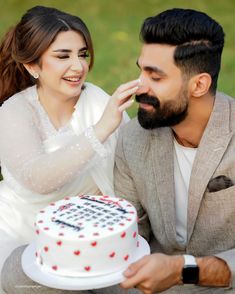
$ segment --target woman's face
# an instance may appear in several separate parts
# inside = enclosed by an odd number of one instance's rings
[[[88,49],[82,35],[75,31],[65,31],[58,34],[55,40],[44,53],[41,58],[40,63],[35,70],[39,75],[40,88],[46,96],[55,98],[65,100],[79,96],[83,85],[87,75],[89,66],[87,61],[88,53]]]

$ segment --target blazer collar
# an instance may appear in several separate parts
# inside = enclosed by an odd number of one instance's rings
[[[209,181],[220,162],[232,137],[232,133],[230,129],[230,101],[221,94],[217,94],[215,100],[214,106],[206,128],[200,142],[192,169],[189,188],[188,198],[188,216],[187,220],[188,224],[188,241],[190,240],[198,214],[203,196]]]
[[[180,247],[176,240],[175,215],[175,203],[174,180],[174,174],[173,139],[173,135],[171,129],[167,127],[163,128],[159,128],[152,131],[153,143],[151,149],[151,153],[153,173],[155,177],[156,189],[153,194],[153,197],[157,197],[159,202],[160,207],[161,215],[163,219],[164,231],[168,240],[168,244],[175,248]],[[159,211],[159,208],[156,208],[156,211]]]
[[[208,183],[220,161],[225,151],[232,136],[230,129],[230,113],[229,100],[222,95],[218,94],[215,101],[212,113],[199,145],[193,166],[191,176],[189,188],[187,231],[188,241],[191,237],[193,230],[200,206],[202,198]],[[153,145],[151,148],[151,154],[153,165],[153,170],[155,177],[156,189],[156,193],[158,196],[166,235],[169,242],[172,246],[181,247],[181,246],[176,239],[175,201],[174,178],[173,135],[170,128],[159,128],[152,131],[151,134],[153,138]]]

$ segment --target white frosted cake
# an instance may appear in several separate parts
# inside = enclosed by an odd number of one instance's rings
[[[38,213],[35,224],[36,230],[36,259],[38,264],[43,271],[49,272],[57,275],[71,277],[89,277],[109,274],[120,271],[125,270],[134,259],[135,253],[139,245],[138,241],[137,214],[133,205],[123,199],[104,196],[83,195],[64,199],[51,204],[43,210]]]

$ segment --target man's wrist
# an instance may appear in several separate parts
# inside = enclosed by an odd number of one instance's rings
[[[213,256],[207,256],[205,257],[200,257],[196,258],[198,264],[200,269],[199,280],[199,285],[201,286],[222,287],[226,288],[230,286],[231,282],[231,272],[226,262],[223,260],[217,257]]]
[[[182,269],[184,264],[184,260],[183,255],[178,255],[173,257],[175,257],[176,274],[175,286],[176,285],[181,285],[183,284],[182,279]]]

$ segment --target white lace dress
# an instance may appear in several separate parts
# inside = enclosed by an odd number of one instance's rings
[[[109,98],[104,91],[90,83],[86,83],[70,121],[66,126],[58,130],[54,128],[38,99],[37,90],[35,86],[29,88],[15,95],[6,101],[0,109],[0,153],[2,172],[4,180],[0,182],[0,271],[4,261],[14,248],[20,245],[31,242],[34,237],[34,231],[33,227],[36,213],[50,203],[69,195],[92,193],[113,194],[112,175],[114,151],[117,137],[117,131],[103,144],[99,146],[98,150],[92,145],[86,132],[87,128],[95,124],[101,116]],[[125,114],[124,122],[128,120]],[[100,154],[96,152],[102,150]]]

